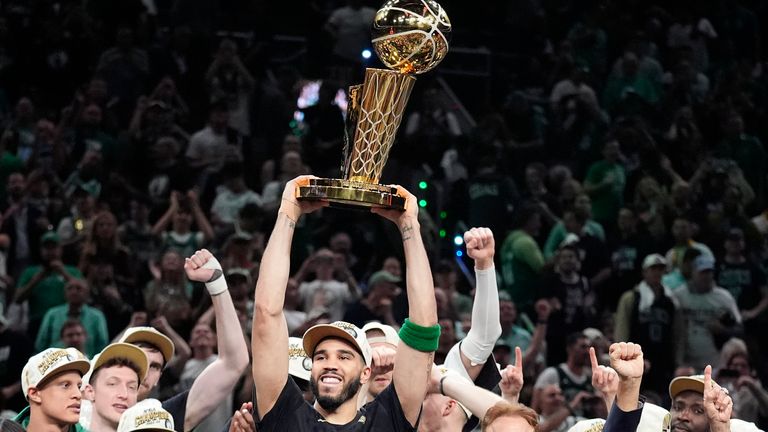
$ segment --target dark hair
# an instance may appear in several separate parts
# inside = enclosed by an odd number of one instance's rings
[[[577,223],[581,225],[585,225],[587,221],[587,215],[584,214],[573,207],[568,207],[570,208],[565,209],[563,213],[563,219],[565,218],[565,214],[569,213],[573,214],[574,219]]]
[[[83,328],[85,334],[86,330],[84,325],[79,319],[73,318],[68,318],[62,325],[60,332],[60,337],[63,337],[65,331],[70,328],[73,327],[78,326]]]
[[[523,227],[528,224],[531,218],[535,215],[540,214],[539,206],[533,203],[527,202],[517,209],[514,212],[512,216],[512,229],[518,229]]]
[[[147,348],[155,352],[157,352],[162,354],[162,350],[156,345],[152,343],[145,341],[136,341],[131,343],[131,344],[143,349],[143,348]],[[164,368],[167,363],[164,356],[163,357],[163,366]]]
[[[569,348],[575,345],[579,340],[583,339],[587,339],[587,336],[585,335],[581,332],[573,332],[568,335],[566,341],[566,347]]]
[[[93,371],[92,375],[89,382],[92,384],[96,382],[96,379],[100,371],[105,368],[118,366],[123,367],[127,367],[134,371],[139,379],[139,381],[141,380],[139,367],[132,360],[122,357],[117,357],[108,360]]]
[[[684,253],[682,261],[685,262],[691,262],[701,255],[702,255],[702,253],[699,249],[693,248],[687,248]]]
[[[265,213],[263,209],[254,203],[250,203],[242,207],[238,213],[239,217],[249,219],[255,219],[263,217]]]

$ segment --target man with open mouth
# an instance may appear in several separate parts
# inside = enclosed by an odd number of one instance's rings
[[[30,358],[23,369],[21,379],[23,392],[30,405],[21,412],[14,420],[20,423],[30,432],[59,430],[63,432],[70,431],[85,432],[78,424],[82,394],[80,388],[82,377],[90,369],[90,362],[82,353],[73,348],[62,349],[54,348],[49,348]]]
[[[108,346],[93,359],[87,382],[84,388],[84,395],[93,405],[93,412],[89,427],[90,432],[116,432],[122,414],[137,403],[140,384],[146,376],[148,369],[148,362],[147,357],[143,350],[131,344],[125,343],[115,343]]]

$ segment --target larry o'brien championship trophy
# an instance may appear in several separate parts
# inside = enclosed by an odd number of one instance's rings
[[[378,184],[403,115],[407,102],[416,80],[413,75],[432,70],[448,53],[448,36],[452,27],[445,12],[437,2],[430,0],[389,0],[377,11],[372,27],[373,47],[381,61],[391,70],[367,68],[364,83],[349,88],[344,151],[340,179],[312,179],[308,185],[297,187],[297,199],[312,200],[328,200],[332,206],[350,208],[381,207],[404,209],[405,198],[398,195],[395,187]]]

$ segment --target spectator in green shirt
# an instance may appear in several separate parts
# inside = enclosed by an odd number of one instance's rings
[[[586,220],[584,227],[584,233],[592,236],[604,242],[606,240],[604,227],[601,224],[592,219],[592,207],[591,200],[587,194],[579,194],[576,198],[573,207],[574,211]],[[554,258],[555,254],[565,239],[568,233],[563,222],[561,220],[553,227],[548,236],[544,248],[544,255],[547,260]]]
[[[614,139],[610,139],[604,144],[603,154],[604,159],[594,163],[589,167],[584,184],[585,191],[589,194],[592,200],[592,212],[595,219],[604,226],[615,226],[618,212],[623,204],[623,198],[626,181],[625,169],[620,162],[621,154],[619,143]]]
[[[733,159],[742,171],[745,178],[754,191],[757,202],[755,204],[757,208],[762,208],[766,204],[765,195],[768,191],[768,182],[766,176],[766,170],[768,170],[768,154],[760,140],[755,136],[746,133],[742,116],[734,111],[727,116],[723,129],[725,138],[715,150],[716,157]]]
[[[22,273],[19,279],[15,300],[18,304],[28,300],[29,312],[29,324],[27,332],[32,338],[36,337],[44,315],[50,309],[66,302],[64,291],[65,284],[73,279],[83,279],[81,272],[75,267],[62,264],[62,249],[59,236],[54,231],[49,231],[40,238],[41,250],[40,254],[42,264],[27,267]]]
[[[538,234],[541,227],[541,216],[538,206],[531,204],[526,204],[516,211],[513,226],[517,228],[506,237],[501,249],[501,268],[503,289],[510,293],[513,301],[521,310],[526,311],[530,310],[536,297],[535,291],[541,270],[544,265],[544,259],[541,249],[534,239]]]
[[[36,339],[36,350],[41,351],[47,347],[64,347],[60,336],[63,324],[70,318],[78,319],[82,323],[86,333],[85,354],[90,358],[102,350],[109,342],[106,319],[101,311],[85,304],[88,298],[89,288],[85,281],[77,279],[71,279],[64,288],[67,303],[51,308],[46,313]]]

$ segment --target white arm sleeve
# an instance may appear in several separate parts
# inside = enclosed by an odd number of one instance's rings
[[[495,344],[502,332],[499,313],[499,301],[495,267],[483,270],[475,270],[476,276],[476,290],[472,313],[470,330],[461,344],[461,351],[470,361],[474,365],[484,364],[492,352]]]

